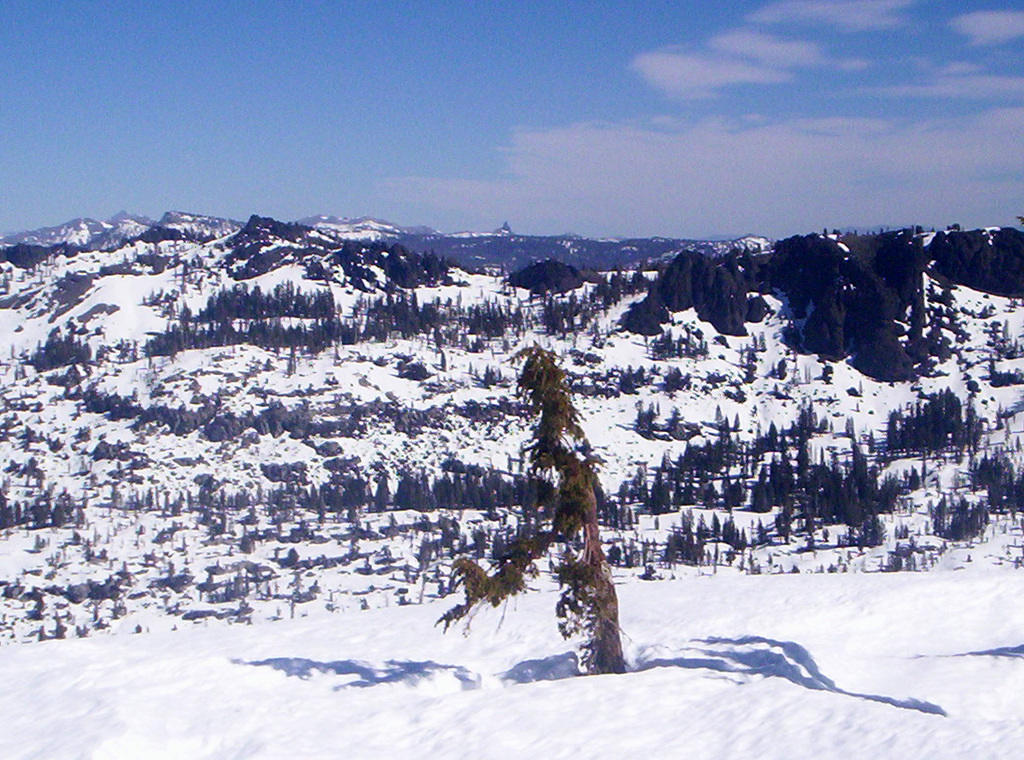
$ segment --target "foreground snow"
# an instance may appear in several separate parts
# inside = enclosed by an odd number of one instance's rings
[[[601,756],[808,758],[896,757],[907,758],[1018,757],[1024,734],[1018,697],[1024,688],[1024,574],[975,566],[965,570],[927,573],[705,577],[621,586],[624,634],[632,672],[622,676],[572,677],[573,657],[554,629],[552,593],[532,593],[505,610],[486,610],[477,615],[467,636],[432,627],[445,602],[271,623],[27,644],[0,648],[0,713],[6,718],[0,744],[2,758],[423,758],[496,758]]]

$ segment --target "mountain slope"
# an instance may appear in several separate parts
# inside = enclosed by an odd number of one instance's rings
[[[609,556],[623,581],[719,574],[845,573],[1020,566],[1021,442],[1024,313],[1018,300],[957,284],[930,266],[917,271],[920,329],[940,348],[907,379],[891,381],[864,373],[853,355],[811,354],[805,341],[810,318],[794,297],[806,291],[809,304],[836,290],[831,267],[807,267],[807,280],[753,279],[754,271],[789,270],[791,241],[757,257],[684,257],[659,271],[588,274],[542,264],[523,280],[469,272],[396,243],[340,240],[312,227],[255,216],[231,234],[204,242],[183,237],[135,240],[111,251],[33,249],[35,257],[0,260],[0,339],[9,349],[0,359],[0,522],[6,554],[0,557],[0,635],[6,642],[92,635],[139,626],[155,631],[207,622],[260,622],[309,611],[347,611],[450,597],[450,561],[460,553],[499,557],[532,494],[519,457],[529,426],[513,396],[516,351],[535,342],[555,350],[570,375],[585,430],[602,462],[600,507]],[[718,328],[716,309],[748,275],[761,310],[743,312],[742,336]],[[667,316],[649,337],[622,329],[623,316],[662,290]],[[710,273],[710,301],[684,302],[681,289],[700,272]],[[806,250],[852,244],[876,255],[885,241],[813,239]],[[878,284],[866,276],[845,282],[854,291]],[[892,273],[887,281],[898,294],[904,279]],[[895,345],[913,340],[909,323]]]

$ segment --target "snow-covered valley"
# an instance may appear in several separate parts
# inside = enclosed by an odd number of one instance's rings
[[[256,217],[228,228],[180,214],[174,223],[104,250],[17,246],[0,251],[0,577],[0,658],[9,728],[0,738],[0,757],[448,757],[579,756],[582,747],[707,757],[1011,757],[1023,738],[1017,706],[1024,613],[1013,603],[1023,583],[1024,312],[1009,260],[1020,253],[1017,231],[897,233],[870,239],[811,236],[780,242],[772,253],[741,250],[711,258],[685,255],[628,271],[588,272],[548,263],[513,275],[469,271],[397,245]],[[602,537],[620,594],[628,674],[575,679],[574,641],[562,641],[552,620],[556,586],[546,561],[514,604],[476,614],[467,637],[433,624],[461,595],[450,574],[457,556],[496,561],[519,531],[535,494],[522,459],[532,426],[515,394],[518,350],[536,343],[552,351],[567,370],[582,425],[600,465]],[[565,718],[570,703],[587,721]]]

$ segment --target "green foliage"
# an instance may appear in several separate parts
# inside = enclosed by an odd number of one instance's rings
[[[563,592],[555,608],[563,637],[586,636],[582,662],[588,672],[621,672],[624,668],[619,640],[617,599],[601,546],[597,526],[595,457],[581,457],[576,449],[588,446],[572,401],[566,377],[553,354],[534,345],[516,355],[523,364],[517,387],[518,394],[537,421],[531,444],[526,447],[531,475],[548,488],[538,486],[536,507],[553,507],[550,530],[537,529],[512,541],[490,574],[468,558],[457,560],[453,568],[454,581],[464,590],[466,600],[447,611],[438,622],[446,627],[468,615],[478,604],[500,605],[506,598],[525,590],[525,576],[535,572],[535,561],[546,553],[556,541],[568,544],[583,532],[585,549],[579,558],[568,546],[554,569]],[[554,487],[547,479],[553,475],[558,485]]]
[[[567,447],[567,439],[586,440],[579,424],[578,415],[572,403],[564,371],[559,367],[553,354],[534,345],[517,353],[516,360],[523,360],[523,366],[517,385],[518,395],[527,405],[531,414],[539,418],[534,433],[534,442],[526,448],[530,458],[531,469],[535,472],[559,468],[566,465],[573,452]]]
[[[496,570],[490,575],[477,563],[465,557],[455,561],[452,571],[456,586],[461,586],[465,594],[465,601],[449,610],[437,621],[444,624],[445,630],[452,624],[464,618],[479,604],[486,603],[496,607],[509,597],[525,590],[526,577],[535,573],[534,560],[546,552],[553,540],[549,533],[529,538],[522,537],[512,542],[505,553],[499,560]]]
[[[559,620],[558,629],[565,639],[584,633],[593,627],[593,620],[599,606],[595,593],[596,569],[567,553],[554,569],[562,591],[560,598],[556,606],[556,614]]]

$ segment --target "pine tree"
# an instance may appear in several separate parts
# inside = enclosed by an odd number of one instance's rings
[[[374,496],[374,510],[378,512],[382,512],[386,510],[391,500],[391,496],[389,490],[387,477],[382,475],[378,478],[377,487]]]
[[[516,359],[524,361],[516,390],[537,421],[531,443],[526,448],[531,476],[537,480],[536,518],[530,530],[509,543],[490,575],[474,561],[461,557],[453,566],[454,583],[462,585],[466,598],[440,618],[446,629],[485,601],[496,607],[511,596],[524,590],[526,575],[536,572],[535,562],[559,542],[565,549],[554,567],[562,592],[555,609],[561,634],[566,638],[584,636],[582,664],[588,673],[620,673],[625,671],[618,621],[618,601],[609,566],[600,542],[595,491],[597,461],[584,453],[589,446],[572,402],[566,378],[554,355],[536,346],[521,351]],[[584,549],[579,554],[572,549],[572,542],[582,532]]]

